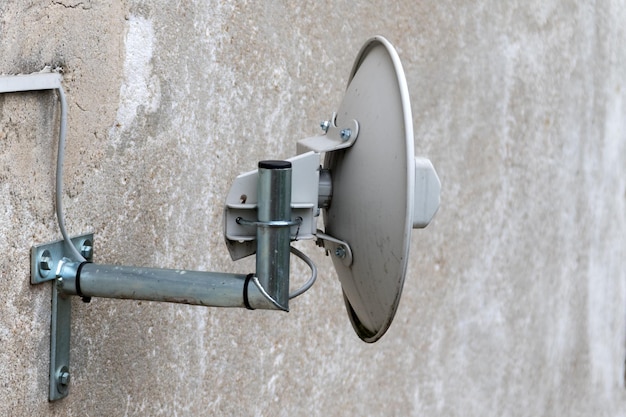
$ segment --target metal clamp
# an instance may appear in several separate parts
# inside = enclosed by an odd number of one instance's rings
[[[49,243],[33,246],[31,250],[31,284],[39,284],[53,280],[52,291],[50,348],[49,393],[50,402],[66,397],[69,393],[70,375],[70,352],[71,298],[62,290],[64,283],[62,278],[58,278],[67,260],[72,257],[73,252],[63,239]],[[86,260],[90,260],[93,256],[93,234],[89,233],[71,238],[71,242]]]
[[[270,221],[253,221],[244,219],[241,217],[236,217],[236,223],[245,226],[249,226],[265,228],[275,228],[286,227],[297,226],[301,225],[303,220],[302,217],[298,217],[294,220],[290,221],[282,221],[278,220]]]

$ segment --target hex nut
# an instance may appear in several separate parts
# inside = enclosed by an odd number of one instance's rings
[[[328,132],[330,126],[330,122],[327,120],[320,122],[320,126],[321,128],[324,132]]]
[[[60,373],[58,381],[60,385],[65,386],[69,385],[70,381],[70,373],[68,372],[62,372]]]
[[[86,259],[91,259],[93,256],[93,247],[88,240],[81,246],[81,255]]]

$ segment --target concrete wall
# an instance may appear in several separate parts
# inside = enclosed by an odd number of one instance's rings
[[[252,260],[231,263],[222,241],[222,203],[233,178],[265,158],[286,158],[295,154],[295,141],[318,132],[318,123],[338,106],[356,52],[369,36],[382,33],[396,45],[407,73],[414,115],[416,153],[431,158],[443,182],[441,209],[432,225],[413,234],[412,258],[401,304],[391,329],[379,343],[367,346],[354,335],[344,310],[340,288],[329,260],[312,243],[301,245],[320,266],[320,282],[292,305],[290,314],[97,299],[86,305],[74,299],[71,348],[72,384],[70,397],[53,404],[47,402],[50,287],[29,285],[29,247],[59,237],[53,206],[53,175],[59,108],[53,93],[0,95],[0,294],[0,415],[32,416],[211,415],[615,416],[626,415],[626,103],[626,4],[622,1],[581,2],[552,0],[472,2],[435,1],[343,2],[124,1],[70,0],[40,1],[4,0],[0,5],[0,74],[31,73],[49,65],[63,69],[70,114],[64,197],[68,227],[72,234],[95,231],[97,262],[247,273],[253,270]],[[297,264],[293,272],[304,278],[307,269]]]

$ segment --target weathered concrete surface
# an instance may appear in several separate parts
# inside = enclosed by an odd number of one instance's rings
[[[485,2],[463,5],[447,1],[294,5],[290,2],[111,2],[65,0],[46,2],[9,0],[0,3],[0,74],[28,73],[49,65],[62,67],[70,108],[64,195],[70,232],[95,231],[98,262],[239,272],[251,272],[252,261],[230,262],[221,237],[221,204],[235,174],[253,168],[259,159],[293,156],[296,140],[316,132],[317,123],[338,105],[355,53],[369,36],[382,33],[398,47],[412,94],[417,153],[432,158],[443,183],[442,206],[432,226],[414,233],[411,265],[397,319],[380,343],[366,346],[353,334],[343,308],[340,291],[329,261],[311,243],[301,245],[320,265],[320,282],[285,314],[96,299],[88,305],[75,301],[72,343],[72,391],[68,398],[52,405],[47,402],[49,286],[29,286],[29,246],[59,237],[53,209],[53,171],[59,106],[50,92],[0,96],[0,251],[0,288],[4,301],[0,307],[0,415],[331,415],[554,416],[625,415],[626,297],[626,4],[608,1],[587,5],[564,1]]]

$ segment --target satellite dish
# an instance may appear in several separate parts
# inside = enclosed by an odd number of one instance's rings
[[[414,225],[423,227],[430,221],[439,204],[439,181],[429,161],[420,159],[420,163],[426,162],[425,170],[420,170],[420,182],[416,184],[416,160],[414,154],[412,116],[406,79],[397,52],[385,38],[375,37],[365,43],[355,60],[344,97],[336,116],[336,124],[341,125],[351,120],[357,120],[359,124],[358,138],[351,147],[326,154],[324,166],[331,173],[333,194],[331,203],[324,213],[325,233],[349,243],[352,253],[352,263],[348,266],[339,257],[333,257],[333,262],[342,286],[345,304],[354,329],[361,339],[371,343],[380,339],[390,326],[398,307],[408,264],[411,230]],[[430,186],[430,193],[436,192],[436,201],[431,200],[426,208],[427,221],[415,220],[421,213],[415,213],[415,197],[416,185],[421,194]]]
[[[324,135],[298,140],[298,156],[288,159],[293,167],[291,198],[292,217],[290,239],[314,239],[330,253],[341,284],[348,315],[358,336],[366,342],[376,342],[387,331],[396,313],[406,274],[412,228],[428,226],[439,206],[440,182],[430,160],[414,157],[412,116],[406,79],[397,52],[384,37],[374,37],[367,41],[356,58],[342,102],[331,119],[321,124]],[[254,218],[257,205],[256,186],[259,172],[251,171],[236,178],[226,199],[225,212],[225,234],[227,246],[234,261],[256,252],[256,229],[240,219]],[[324,232],[316,229],[316,216],[322,209],[324,217]],[[319,169],[323,154],[323,169]]]

